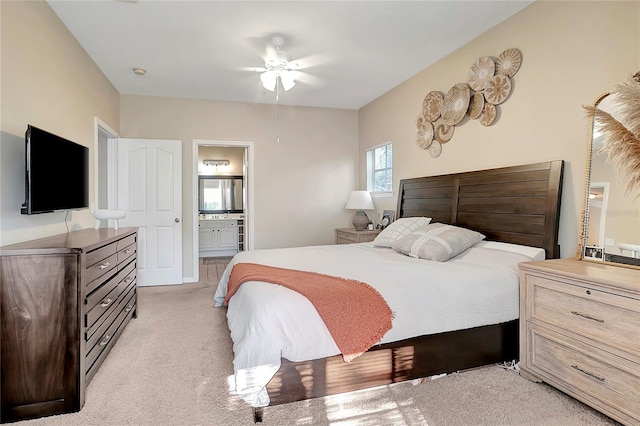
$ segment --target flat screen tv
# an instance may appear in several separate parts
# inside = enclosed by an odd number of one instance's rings
[[[21,209],[22,214],[35,214],[53,212],[59,210],[75,210],[89,207],[89,148],[28,124],[25,134],[26,169],[25,180],[25,195],[26,199]]]

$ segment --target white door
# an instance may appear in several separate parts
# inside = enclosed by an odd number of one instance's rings
[[[181,162],[182,142],[177,140],[118,139],[118,208],[127,210],[127,216],[120,221],[121,226],[129,226],[138,227],[137,282],[139,286],[178,284],[182,284],[182,228],[181,211],[182,207],[181,192],[182,181]]]

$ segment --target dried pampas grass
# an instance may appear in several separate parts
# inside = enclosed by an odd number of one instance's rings
[[[604,134],[604,145],[597,153],[608,153],[608,161],[613,165],[619,180],[623,184],[626,194],[636,198],[640,196],[640,84],[633,79],[622,83],[616,84],[610,94],[614,96],[614,101],[619,107],[619,117],[621,121],[617,120],[608,113],[591,106],[584,106],[588,116],[594,118],[594,125]]]
[[[631,131],[635,136],[640,137],[640,82],[636,82],[636,80],[631,78],[627,81],[619,83],[613,86],[611,94],[614,95],[613,102],[615,104],[619,107],[620,116],[618,117],[621,123]]]

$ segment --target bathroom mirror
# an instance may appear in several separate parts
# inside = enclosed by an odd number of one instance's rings
[[[619,176],[619,171],[612,163],[608,153],[601,150],[609,134],[598,129],[598,116],[589,119],[589,131],[582,228],[577,255],[581,260],[619,264],[623,266],[640,267],[640,199],[637,195],[637,191],[626,191],[627,181],[624,176]],[[616,93],[604,93],[592,105],[598,109],[608,113],[617,120],[621,117],[623,105],[615,100]]]
[[[243,176],[229,176],[199,175],[199,190],[198,194],[199,200],[199,214],[236,213],[243,213]]]

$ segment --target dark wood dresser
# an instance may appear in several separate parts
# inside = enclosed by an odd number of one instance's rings
[[[137,316],[136,264],[137,228],[109,229],[103,228],[82,230],[26,242],[0,247],[0,322],[1,422],[8,422],[77,411],[84,405],[85,388],[114,345],[130,319]]]

